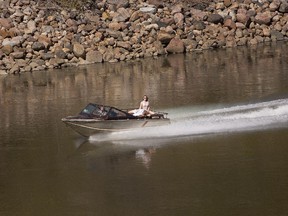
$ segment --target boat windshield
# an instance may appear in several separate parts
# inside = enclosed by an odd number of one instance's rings
[[[88,115],[93,113],[93,112],[96,108],[96,106],[92,104],[88,104],[80,113],[81,114],[88,114]]]
[[[85,116],[89,118],[94,118],[111,119],[109,120],[116,119],[126,119],[131,117],[131,115],[123,111],[113,107],[100,105],[94,104],[88,104],[80,113],[81,116]]]
[[[127,113],[124,112],[115,108],[111,108],[108,114],[108,119],[126,119],[128,117]]]

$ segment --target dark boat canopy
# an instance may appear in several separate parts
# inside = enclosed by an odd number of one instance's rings
[[[101,105],[92,103],[89,103],[79,114],[79,118],[94,119],[116,120],[119,119],[133,119],[138,118],[134,116],[125,111],[118,109],[114,107]]]

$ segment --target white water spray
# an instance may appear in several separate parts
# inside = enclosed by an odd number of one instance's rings
[[[116,132],[108,134],[101,134],[89,137],[91,141],[109,141],[132,140],[139,140],[175,137],[192,136],[221,133],[230,133],[244,131],[262,130],[271,128],[282,127],[288,127],[288,99],[281,99],[272,101],[250,104],[226,107],[203,111],[195,111],[195,107],[187,108],[178,108],[168,111],[171,120],[171,124],[165,126],[141,128],[132,131]]]

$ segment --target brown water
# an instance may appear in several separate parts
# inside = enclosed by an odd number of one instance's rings
[[[164,57],[111,64],[98,64],[85,67],[22,74],[18,76],[0,76],[0,216],[69,215],[146,215],[187,215],[204,216],[259,215],[263,216],[288,215],[288,84],[288,55],[287,42],[255,48],[242,48],[223,50],[211,50],[200,53],[183,55],[171,55]],[[148,129],[131,133],[117,133],[106,136],[93,136],[89,140],[85,140],[65,126],[60,120],[64,116],[76,114],[89,102],[96,102],[119,107],[136,107],[144,94],[148,94],[154,109],[170,112],[171,125],[154,129]]]

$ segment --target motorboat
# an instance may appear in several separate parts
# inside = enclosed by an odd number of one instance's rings
[[[61,119],[65,124],[70,127],[76,132],[83,136],[88,137],[95,134],[100,133],[122,131],[126,131],[141,128],[160,126],[167,124],[170,124],[170,120],[171,119],[167,118],[168,113],[163,112],[159,112],[153,111],[153,114],[135,116],[128,111],[132,109],[119,109],[115,107],[102,105],[101,104],[89,103],[78,115],[74,116],[69,116]]]

